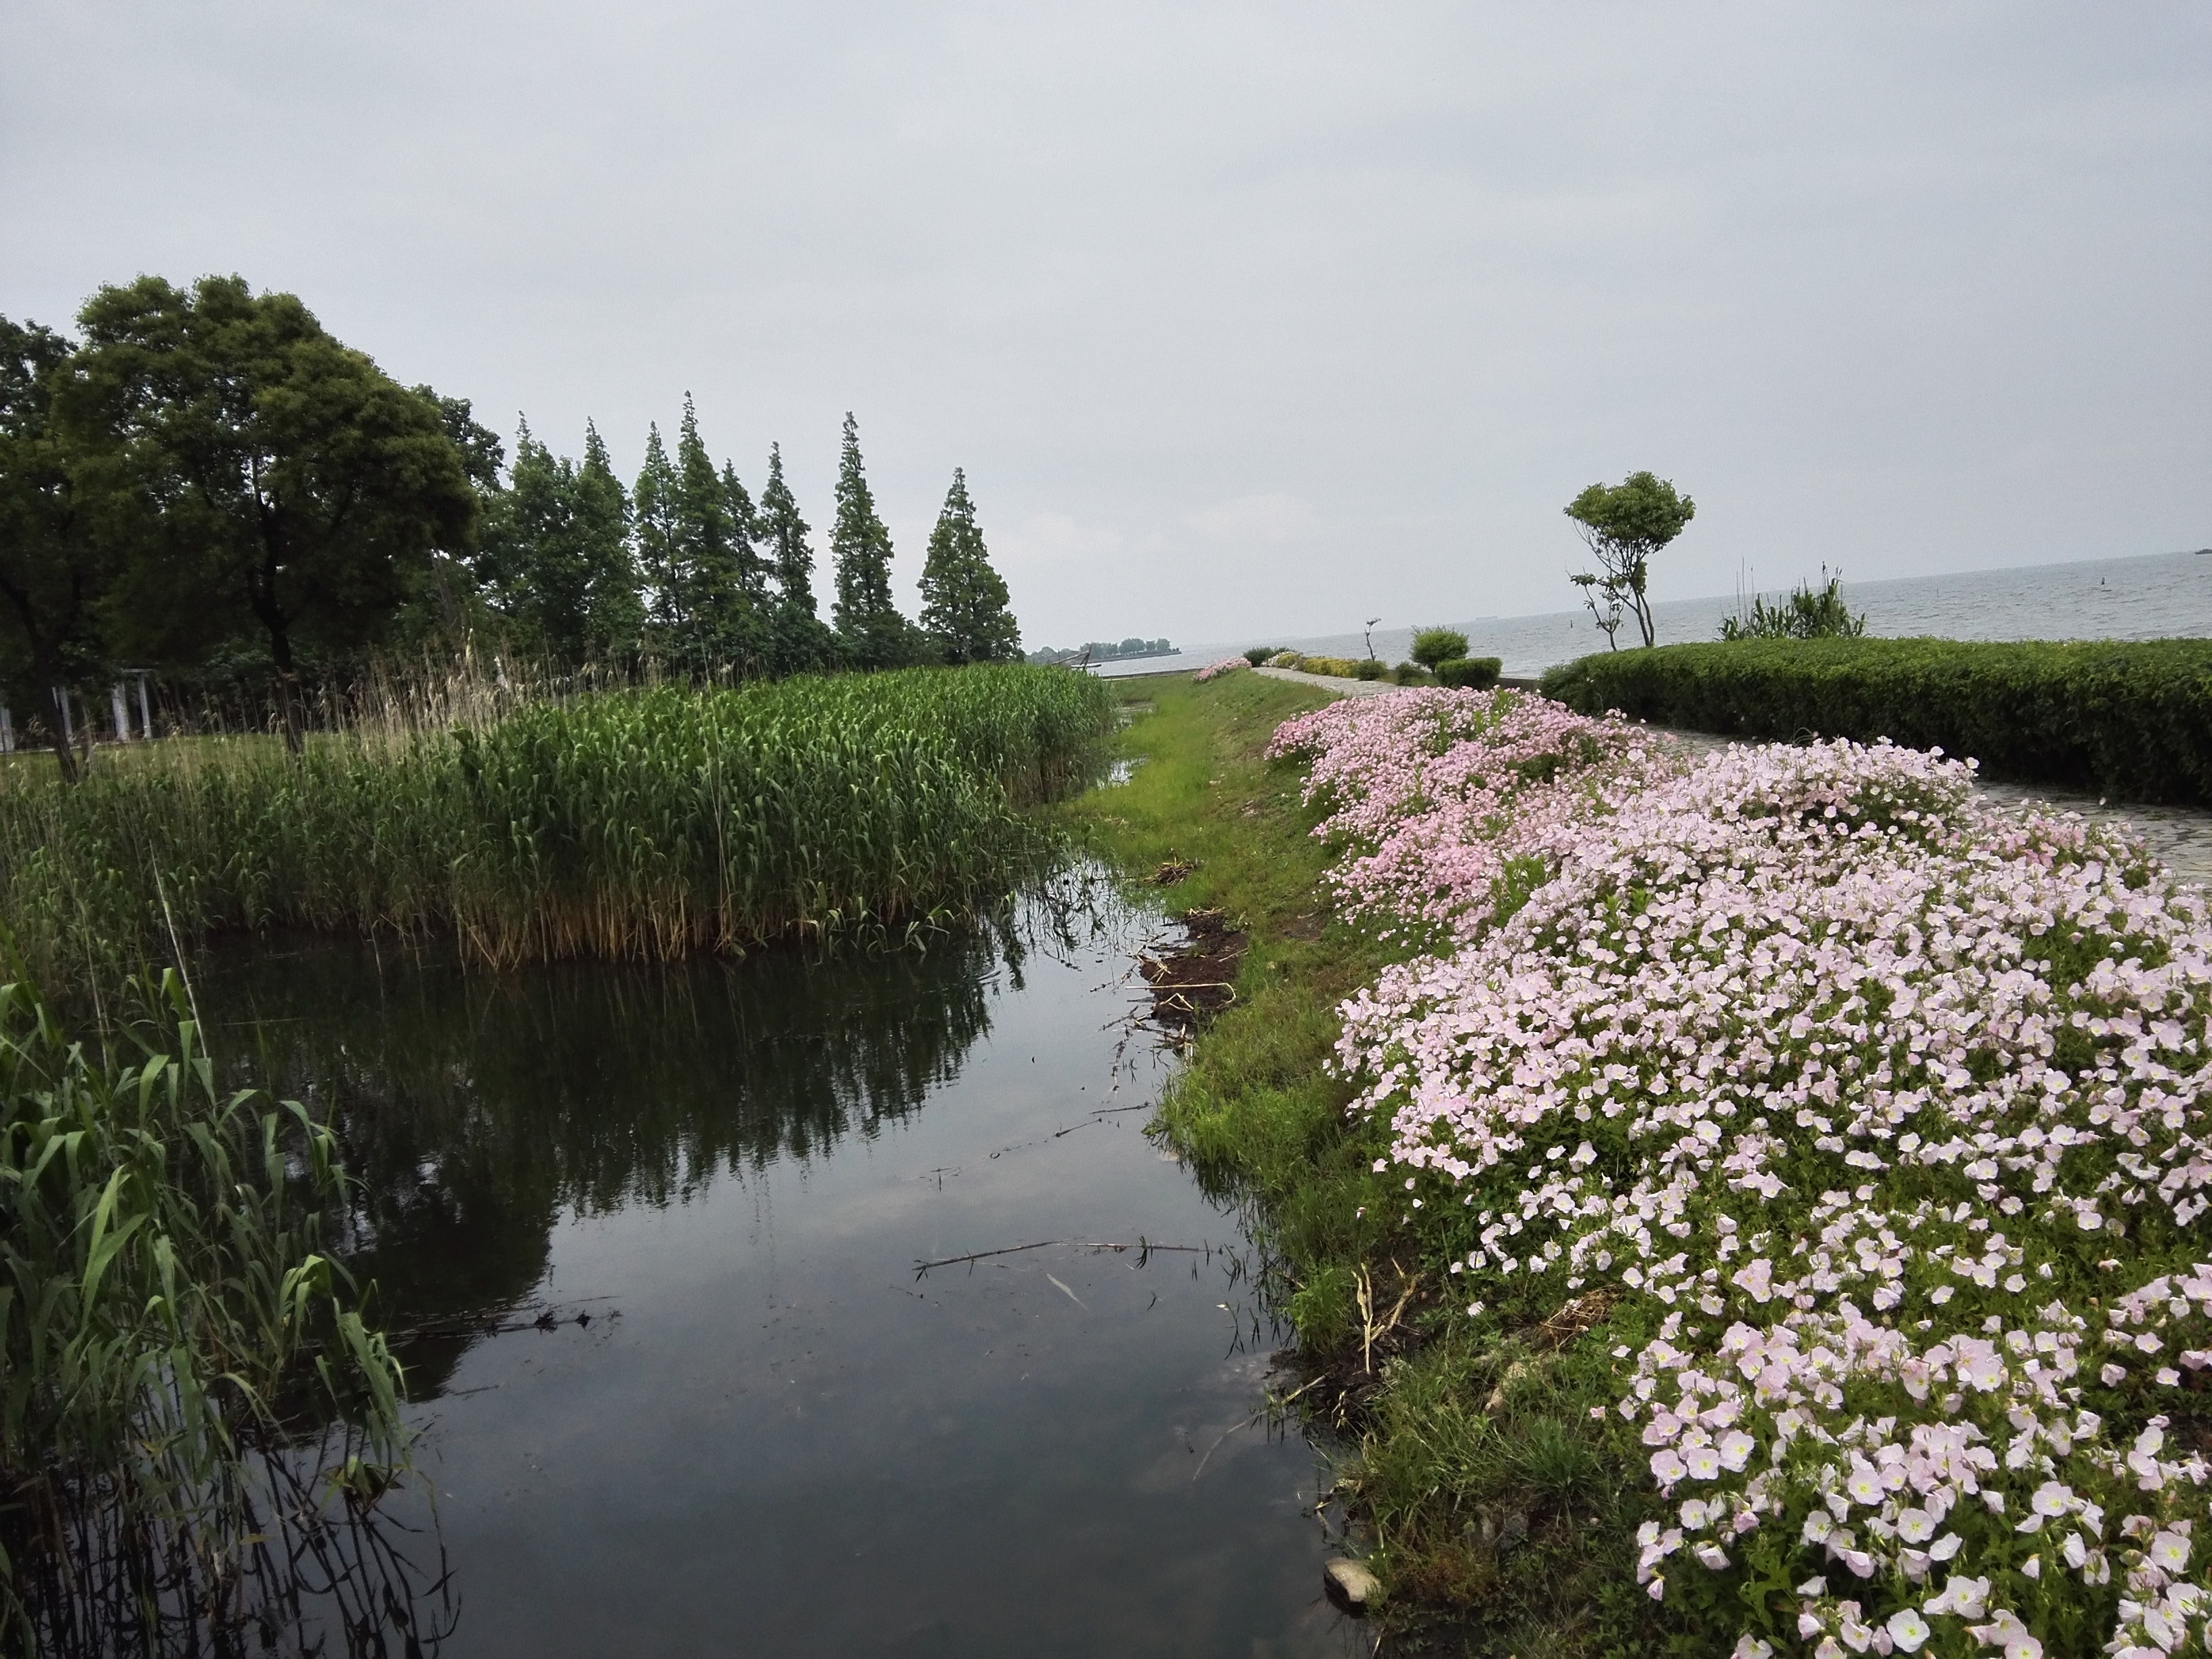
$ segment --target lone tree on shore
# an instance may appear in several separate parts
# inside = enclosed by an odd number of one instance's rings
[[[1007,585],[992,567],[961,469],[956,468],[945,504],[929,541],[921,585],[923,604],[920,623],[949,664],[1019,660],[1019,629],[1010,610]]]
[[[1635,619],[1647,648],[1656,642],[1647,591],[1649,558],[1674,540],[1695,514],[1694,501],[1646,470],[1632,473],[1620,486],[1591,483],[1565,508],[1600,566],[1597,571],[1574,574],[1571,579],[1585,591],[1586,602],[1614,649],[1624,607]]]

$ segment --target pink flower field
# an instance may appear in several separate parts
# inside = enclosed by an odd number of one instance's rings
[[[1640,1534],[1640,1583],[1750,1656],[1778,1652],[2151,1656],[2206,1650],[2212,1602],[2205,1447],[2212,1443],[2212,1146],[2207,1138],[2212,926],[2205,902],[2118,833],[2045,811],[1999,810],[1975,794],[1971,764],[1885,745],[1741,746],[1697,760],[1665,737],[1516,693],[1419,690],[1334,705],[1285,724],[1273,751],[1306,763],[1340,910],[1418,952],[1346,1004],[1339,1061],[1361,1088],[1353,1109],[1388,1132],[1377,1172],[1403,1184],[1405,1230],[1448,1267],[1466,1317],[1505,1334],[1577,1298],[1601,1297],[1615,1387],[1594,1412],[1645,1470],[1662,1511]]]

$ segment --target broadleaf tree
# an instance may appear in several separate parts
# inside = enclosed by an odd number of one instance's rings
[[[947,662],[957,664],[1020,660],[1019,629],[1010,609],[1007,585],[992,566],[962,470],[957,467],[929,543],[920,586],[923,601],[920,622]]]
[[[1575,574],[1571,579],[1583,590],[1594,616],[1614,647],[1624,608],[1635,619],[1646,647],[1656,643],[1648,592],[1648,560],[1677,538],[1695,514],[1695,501],[1646,470],[1631,473],[1620,485],[1589,484],[1565,508],[1598,563],[1598,570]],[[1606,610],[1600,611],[1599,596],[1606,600]]]
[[[374,642],[428,569],[434,550],[472,550],[479,502],[436,399],[397,384],[368,356],[333,338],[295,295],[254,292],[241,277],[205,277],[187,290],[148,276],[94,294],[79,314],[84,343],[67,392],[72,430],[126,472],[158,517],[159,533],[144,540],[127,574],[135,601],[117,606],[140,649],[178,660],[248,636],[267,651],[288,742],[301,740],[297,678],[307,658],[338,660]]]
[[[69,372],[73,348],[64,336],[35,322],[19,325],[0,316],[0,678],[16,709],[40,708],[64,780],[75,781],[79,770],[58,699],[101,677],[108,664],[105,609],[118,569],[115,526],[106,522],[96,471],[90,475],[54,416],[54,393]]]

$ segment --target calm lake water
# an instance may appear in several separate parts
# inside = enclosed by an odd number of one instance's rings
[[[2179,553],[1879,581],[1844,580],[1843,594],[1852,612],[1866,615],[1869,634],[1896,637],[1927,635],[1966,640],[2212,637],[2212,556]],[[1471,654],[1499,656],[1508,676],[1532,676],[1606,645],[1585,610],[1449,623],[1468,634]],[[1660,644],[1715,639],[1723,618],[1739,609],[1732,596],[1656,603],[1653,615]],[[1245,640],[1164,658],[1104,665],[1099,672],[1112,675],[1194,669],[1249,645],[1279,641]],[[1359,657],[1365,649],[1362,634],[1352,633],[1279,642],[1312,653]],[[1375,651],[1387,662],[1401,661],[1410,651],[1410,626],[1374,629]],[[1784,589],[1762,589],[1770,602],[1787,596]]]
[[[1031,906],[1015,924],[896,954],[811,960],[781,953],[662,971],[577,964],[501,975],[342,945],[258,950],[228,961],[200,994],[222,1007],[226,1047],[330,1109],[365,1183],[356,1268],[378,1281],[386,1322],[405,1328],[486,1308],[591,1322],[407,1342],[436,1521],[415,1553],[451,1565],[450,1602],[418,1597],[418,1621],[449,1620],[444,1655],[1340,1655],[1366,1648],[1321,1597],[1316,1458],[1303,1440],[1253,1423],[1278,1335],[1255,1303],[1237,1226],[1141,1133],[1168,1064],[1128,1024],[1131,950],[1162,924],[1140,914]],[[1206,1249],[1112,1253],[1059,1244],[916,1274],[916,1262],[1048,1240],[1136,1242]]]

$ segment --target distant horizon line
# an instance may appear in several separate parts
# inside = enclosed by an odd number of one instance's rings
[[[1876,578],[1847,583],[1845,589],[1926,583],[1969,576],[2000,574],[2013,571],[2048,571],[2078,565],[2110,564],[2136,561],[2212,556],[2212,546],[2151,553],[2119,554],[2099,557],[2059,559],[2037,563],[1980,567],[1909,576]],[[1538,611],[1485,614],[1443,623],[1399,623],[1376,627],[1379,633],[1428,626],[1455,627],[1490,623],[1525,622],[1547,617],[1583,615],[1578,608],[1570,605]],[[1667,599],[1653,599],[1655,611],[1665,607],[1732,602],[1738,596],[1733,593],[1711,593]],[[1231,636],[1178,647],[1173,655],[1203,655],[1219,650],[1241,650]],[[1287,642],[1357,637],[1362,630],[1356,627],[1328,633],[1280,635]],[[1792,588],[1755,589],[1761,597],[1786,596]],[[1250,635],[1253,641],[1273,636]],[[1746,599],[1755,590],[1744,590]]]

